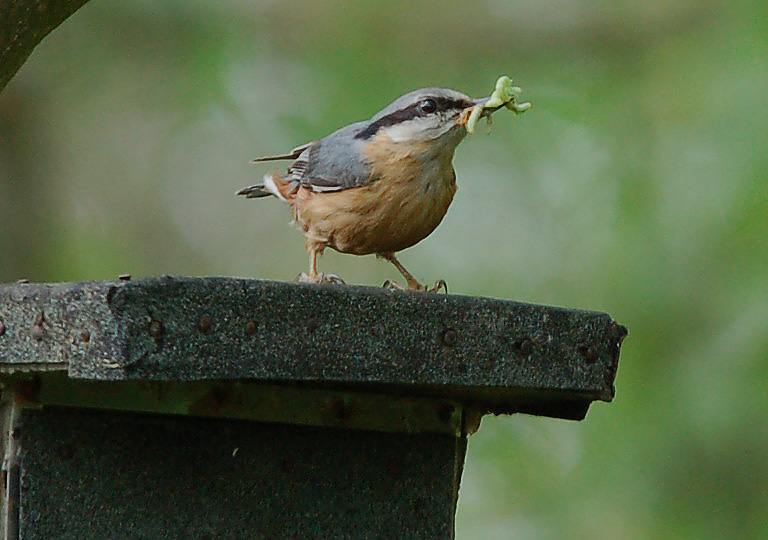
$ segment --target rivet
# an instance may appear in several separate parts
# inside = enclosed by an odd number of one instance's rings
[[[306,327],[309,332],[312,333],[319,328],[320,324],[317,319],[313,318],[310,318],[306,323]]]
[[[578,349],[579,354],[583,357],[587,364],[591,364],[598,360],[599,356],[598,352],[593,347],[589,346],[580,346]]]
[[[454,345],[458,338],[457,332],[451,328],[444,330],[442,337],[442,341],[445,345],[450,347]]]
[[[149,325],[149,332],[152,337],[156,339],[160,338],[163,334],[164,329],[162,323],[157,320],[152,320]]]
[[[531,340],[526,338],[527,339],[518,340],[513,344],[520,354],[526,356],[530,355],[533,349],[533,344]]]
[[[248,321],[245,326],[245,331],[247,335],[251,335],[255,333],[257,328],[256,322],[252,321]]]
[[[43,339],[44,331],[45,316],[42,311],[37,317],[34,324],[31,329],[30,332],[32,338],[37,341],[41,341]]]
[[[31,328],[30,333],[32,338],[37,341],[41,341],[42,340],[44,331],[42,326],[36,325],[35,325]]]
[[[114,286],[110,286],[107,292],[106,298],[107,304],[111,306],[113,302],[114,296],[118,289],[118,287]]]
[[[201,332],[206,333],[211,330],[212,322],[211,317],[207,316],[202,316],[198,322],[198,327]]]
[[[370,334],[375,337],[383,337],[385,333],[385,328],[383,324],[379,323],[373,325],[370,329]]]

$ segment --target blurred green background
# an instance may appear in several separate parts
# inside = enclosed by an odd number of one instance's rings
[[[459,539],[768,539],[768,288],[768,3],[761,1],[447,1],[295,2],[93,0],[45,39],[0,97],[0,281],[114,279],[117,274],[235,275],[288,281],[306,267],[303,238],[288,225],[289,213],[275,200],[249,201],[234,197],[235,190],[259,180],[273,166],[248,164],[252,157],[286,150],[372,114],[403,93],[422,86],[448,86],[476,96],[487,95],[499,74],[510,74],[535,108],[521,117],[499,112],[490,137],[481,130],[458,148],[455,163],[460,189],[442,225],[427,239],[400,257],[421,280],[446,279],[452,292],[606,311],[628,328],[612,405],[596,403],[583,423],[520,416],[489,418],[471,439],[457,516]],[[398,276],[391,266],[374,258],[325,253],[319,267],[355,283],[376,284]]]

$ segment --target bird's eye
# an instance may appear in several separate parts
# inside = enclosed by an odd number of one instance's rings
[[[437,109],[437,104],[435,100],[431,99],[424,99],[420,104],[420,108],[423,113],[428,114],[434,113]]]

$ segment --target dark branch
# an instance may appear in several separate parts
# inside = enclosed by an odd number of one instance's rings
[[[0,92],[21,67],[41,40],[89,0],[3,0],[0,4]]]

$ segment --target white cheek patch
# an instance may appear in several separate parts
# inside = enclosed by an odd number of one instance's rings
[[[285,197],[281,194],[274,180],[273,175],[269,174],[265,174],[263,178],[264,186],[269,192],[281,200],[286,201]]]
[[[384,128],[379,131],[387,136],[394,142],[401,142],[431,140],[440,136],[450,125],[446,125],[440,121],[439,117],[434,115],[423,117],[419,117]]]

